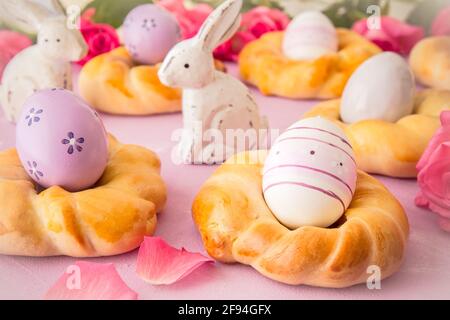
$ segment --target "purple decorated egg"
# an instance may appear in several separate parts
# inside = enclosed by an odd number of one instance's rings
[[[126,16],[123,28],[123,35],[126,48],[136,62],[144,64],[156,64],[162,62],[169,50],[180,40],[181,36],[180,28],[175,18],[166,10],[156,5],[146,4],[135,8]]]
[[[91,187],[101,176],[106,166],[108,159],[108,145],[107,134],[102,122],[97,113],[80,98],[73,93],[63,89],[51,89],[39,91],[28,98],[23,106],[22,113],[17,123],[16,134],[17,150],[22,164],[32,179],[44,188],[57,185],[69,191],[78,191]]]

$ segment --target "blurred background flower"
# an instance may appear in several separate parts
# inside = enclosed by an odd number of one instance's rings
[[[241,26],[235,36],[217,48],[214,53],[217,59],[228,61],[237,61],[238,55],[246,44],[257,39],[268,32],[284,30],[290,22],[290,18],[286,14],[279,10],[266,7],[257,7],[242,14],[242,19]]]
[[[380,17],[380,28],[369,28],[367,18],[358,21],[354,24],[352,29],[377,45],[384,51],[392,51],[404,55],[408,55],[414,45],[424,37],[424,32],[423,28],[410,25],[389,16]]]
[[[418,174],[418,183],[421,190],[415,200],[416,205],[427,208],[439,215],[439,224],[444,230],[450,232],[450,111],[444,111],[441,115],[441,119],[442,127],[436,133],[430,142],[419,162],[417,166]]]
[[[81,18],[80,25],[80,30],[87,44],[89,49],[88,53],[82,60],[78,61],[78,64],[83,65],[93,58],[99,55],[110,51],[116,48],[120,45],[119,38],[115,29],[111,26],[107,24],[97,23],[92,22],[92,18],[95,14],[95,10],[96,9],[92,8],[86,11]]]
[[[436,36],[449,35],[450,37],[450,4],[449,6],[441,10],[437,15],[432,24],[431,30],[431,34]]]
[[[174,15],[178,22],[180,26],[182,34],[183,39],[187,39],[193,37],[197,33],[207,16],[212,12],[213,8],[209,5],[205,3],[197,4],[192,6],[188,8],[183,0],[161,0],[155,2],[169,11]]]

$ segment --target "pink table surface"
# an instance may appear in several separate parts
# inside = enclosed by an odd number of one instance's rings
[[[190,276],[173,285],[167,286],[151,286],[142,281],[135,273],[137,250],[120,256],[86,259],[90,261],[102,263],[114,263],[118,271],[126,283],[139,294],[139,299],[450,299],[450,235],[438,229],[435,215],[414,206],[414,198],[418,190],[415,180],[397,179],[378,177],[400,201],[406,210],[410,223],[411,230],[404,264],[395,275],[382,281],[380,290],[370,290],[363,284],[344,289],[327,289],[304,286],[292,286],[278,283],[264,277],[250,267],[237,264],[227,265],[218,263],[202,267]],[[191,251],[205,253],[199,234],[191,218],[191,204],[196,193],[204,182],[217,167],[210,166],[175,165],[171,160],[171,153],[175,143],[171,141],[171,133],[181,126],[181,114],[172,114],[146,117],[133,117],[102,115],[106,128],[123,142],[145,146],[158,153],[162,161],[162,175],[168,186],[168,201],[164,210],[159,216],[156,234],[175,247],[184,247]],[[0,299],[40,299],[71,263],[78,259],[67,257],[33,258],[27,257],[0,256]],[[284,129],[298,118],[315,103],[310,101],[295,101],[271,97],[265,97],[254,91],[255,97],[261,108],[263,114],[268,116],[272,128]],[[0,150],[14,146],[14,126],[8,123],[0,112]],[[230,72],[235,73],[237,69],[232,65]]]

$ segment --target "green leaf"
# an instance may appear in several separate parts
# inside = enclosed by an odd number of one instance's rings
[[[379,6],[381,10],[381,14],[387,14],[389,9],[389,1],[383,0],[340,0],[326,8],[323,13],[328,16],[336,27],[351,28],[356,21],[367,17],[371,15],[367,12],[367,8],[372,5],[375,5]]]
[[[421,26],[428,32],[429,32],[433,21],[439,11],[450,4],[450,0],[423,0],[415,7],[408,17],[406,21],[410,24]]]
[[[106,23],[116,28],[120,27],[123,23],[126,16],[131,10],[137,6],[144,4],[153,3],[153,1],[149,0],[93,0],[85,9],[91,8],[95,8],[95,14],[93,18],[95,22],[102,23]]]

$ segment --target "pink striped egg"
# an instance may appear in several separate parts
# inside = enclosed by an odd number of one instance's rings
[[[332,122],[320,117],[303,119],[295,123],[277,138],[266,159],[263,171],[263,192],[267,204],[276,218],[287,227],[293,229],[304,226],[328,227],[338,220],[349,206],[355,190],[357,173],[354,153],[344,132]]]
[[[329,18],[320,12],[316,11],[306,11],[296,16],[291,22],[286,30],[283,41],[283,49],[284,55],[293,60],[313,60],[330,53],[337,52],[338,48],[338,40],[335,28]]]

